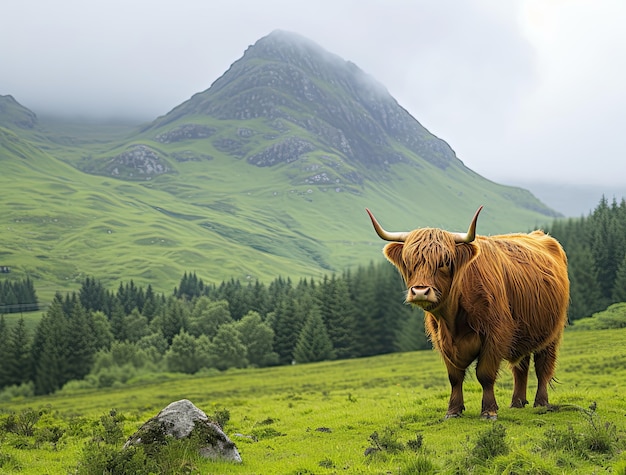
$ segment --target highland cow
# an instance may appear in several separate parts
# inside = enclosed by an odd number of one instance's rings
[[[467,369],[475,360],[477,378],[483,389],[481,417],[496,420],[498,407],[494,393],[494,386],[502,360],[509,361],[514,377],[514,386],[511,407],[522,408],[528,403],[526,396],[530,360],[533,356],[538,385],[534,406],[549,406],[547,387],[554,375],[558,350],[566,323],[569,300],[569,286],[566,255],[558,241],[539,230],[527,234],[476,236],[476,225],[481,206],[473,217],[467,233],[453,233],[434,228],[422,228],[407,232],[386,232],[367,209],[377,235],[390,243],[385,246],[384,253],[388,260],[398,268],[407,286],[406,302],[424,309],[426,330],[434,346],[441,353],[447,369],[451,390],[446,418],[460,416],[464,410],[463,383]]]

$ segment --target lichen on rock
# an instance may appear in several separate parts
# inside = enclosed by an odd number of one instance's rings
[[[188,400],[184,399],[172,403],[160,411],[158,415],[145,422],[125,443],[124,448],[128,448],[133,446],[142,445],[147,452],[153,452],[168,443],[168,439],[193,439],[197,444],[200,455],[206,458],[238,462],[242,461],[236,446],[223,431],[218,424],[210,420],[205,413]]]

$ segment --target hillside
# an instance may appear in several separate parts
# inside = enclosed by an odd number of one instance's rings
[[[466,168],[448,144],[431,134],[390,96],[386,89],[358,68],[296,34],[277,31],[257,41],[210,87],[147,125],[137,126],[76,123],[40,118],[8,96],[0,96],[1,205],[0,265],[11,265],[14,276],[29,276],[49,294],[76,285],[85,275],[94,275],[113,287],[121,280],[133,279],[166,292],[175,286],[184,271],[194,271],[210,283],[232,278],[269,280],[276,276],[317,277],[380,258],[381,245],[363,210],[369,206],[388,229],[436,226],[463,231],[477,206],[485,205],[478,232],[487,234],[526,230],[549,223],[557,214],[524,189],[495,184]]]
[[[144,374],[117,388],[80,390],[78,383],[52,396],[0,401],[0,417],[29,410],[42,411],[43,417],[34,427],[35,435],[27,437],[9,433],[0,442],[3,459],[2,474],[73,474],[79,460],[85,460],[85,447],[97,445],[100,462],[112,449],[118,451],[127,437],[169,403],[186,397],[209,415],[227,410],[230,418],[224,429],[237,445],[244,461],[242,465],[193,460],[197,473],[245,474],[346,473],[372,474],[391,473],[502,473],[557,474],[624,473],[626,435],[624,426],[626,378],[626,329],[566,332],[557,370],[558,384],[549,390],[552,409],[527,407],[523,409],[508,408],[513,386],[511,372],[503,367],[495,392],[501,407],[496,424],[479,419],[481,388],[474,375],[465,384],[466,412],[462,418],[443,420],[450,391],[444,365],[438,353],[428,350],[346,360],[185,376],[170,374]],[[111,414],[123,414],[123,435],[111,445],[92,437]],[[478,456],[479,437],[494,426],[507,429],[503,437],[482,441],[488,453]],[[375,454],[365,455],[375,433],[397,443]],[[537,389],[533,370],[529,380],[529,396]],[[508,450],[493,453],[498,441],[504,442]],[[52,443],[52,434],[64,435],[60,443]]]

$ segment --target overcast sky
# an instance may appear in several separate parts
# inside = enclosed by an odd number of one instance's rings
[[[1,9],[0,46],[0,94],[8,94],[41,116],[50,113],[150,121],[210,86],[252,44],[275,29],[292,31],[307,37],[329,51],[354,63],[385,86],[397,102],[433,133],[448,142],[467,166],[493,181],[512,183],[528,181],[626,186],[626,0],[452,0],[222,0],[3,0]]]

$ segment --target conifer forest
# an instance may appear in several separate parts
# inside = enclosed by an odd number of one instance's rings
[[[50,394],[65,386],[103,388],[125,383],[129,379],[144,372],[178,372],[191,374],[203,371],[218,371],[230,368],[258,367],[360,357],[430,348],[424,329],[422,311],[404,304],[404,284],[395,269],[381,257],[380,262],[319,280],[303,279],[296,282],[284,277],[277,277],[270,284],[232,280],[210,285],[195,273],[185,273],[171,294],[156,293],[149,284],[146,288],[136,286],[132,281],[120,284],[116,290],[106,289],[96,277],[85,278],[77,292],[56,295],[31,333],[21,317],[13,326],[7,324],[4,314],[37,309],[36,282],[4,280],[0,284],[0,389],[13,389],[13,394]],[[603,198],[592,213],[578,219],[556,220],[544,229],[562,243],[568,256],[571,286],[570,323],[593,314],[614,303],[626,301],[626,202],[610,202]]]

